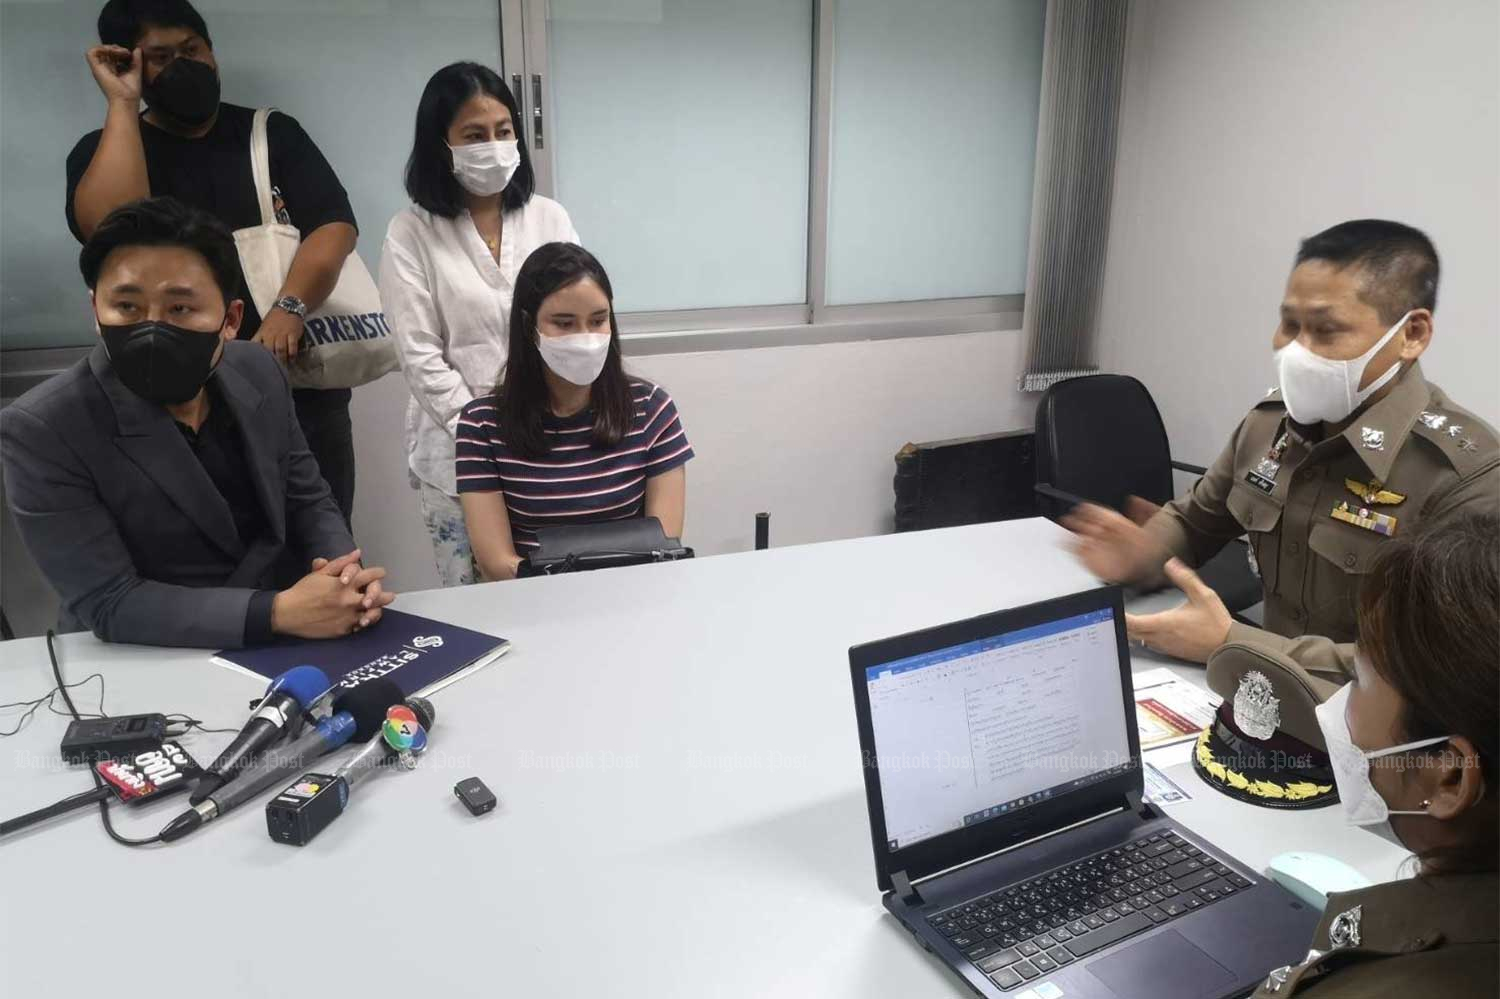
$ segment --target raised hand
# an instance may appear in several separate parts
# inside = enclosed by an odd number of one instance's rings
[[[1156,580],[1163,562],[1170,555],[1139,524],[1113,510],[1090,503],[1082,503],[1061,519],[1061,525],[1075,534],[1072,550],[1088,570],[1103,581],[1114,583],[1144,583]]]
[[[88,50],[86,58],[96,82],[108,100],[138,104],[142,95],[142,54],[140,49],[130,50],[116,45],[99,45]]]

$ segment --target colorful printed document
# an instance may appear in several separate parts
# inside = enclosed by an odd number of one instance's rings
[[[1194,738],[1211,722],[1222,698],[1210,691],[1176,677],[1168,668],[1157,668],[1134,674],[1133,680],[1138,732],[1142,751]]]

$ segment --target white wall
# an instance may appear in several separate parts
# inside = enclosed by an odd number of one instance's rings
[[[1196,462],[1211,462],[1238,420],[1272,383],[1269,345],[1286,276],[1299,239],[1340,221],[1362,217],[1388,217],[1423,228],[1435,241],[1443,266],[1434,344],[1422,364],[1427,376],[1492,424],[1500,423],[1500,179],[1500,6],[1492,0],[1411,3],[1406,0],[1137,0],[1102,315],[1105,368],[1136,375],[1150,387],[1162,410],[1177,457]]]
[[[697,456],[688,466],[688,513],[684,540],[702,556],[753,548],[753,514],[770,511],[772,545],[787,545],[882,533],[892,530],[894,455],[903,444],[1031,427],[1034,399],[1015,390],[1023,354],[1021,335],[1005,332],[626,358],[628,368],[665,386],[674,398]],[[393,587],[409,591],[438,585],[415,494],[407,485],[401,434],[407,392],[398,374],[353,393],[358,475],[354,533],[372,561],[388,566]]]

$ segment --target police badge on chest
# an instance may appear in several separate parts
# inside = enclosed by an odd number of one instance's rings
[[[1245,477],[1246,482],[1268,495],[1273,493],[1275,486],[1275,481],[1280,469],[1280,463],[1268,456],[1261,459],[1256,466],[1248,472]]]
[[[1281,465],[1281,460],[1288,444],[1288,435],[1283,431],[1265,456],[1245,475],[1245,482],[1268,495],[1273,493]]]

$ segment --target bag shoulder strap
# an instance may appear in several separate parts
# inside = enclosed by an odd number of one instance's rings
[[[270,225],[276,221],[272,194],[269,161],[269,149],[267,135],[267,121],[273,108],[265,107],[255,110],[253,121],[250,146],[252,175],[254,180],[261,217],[262,225]]]

